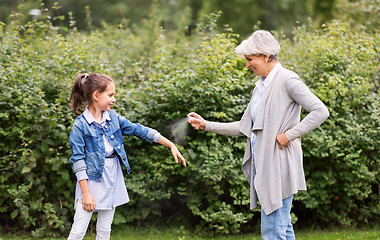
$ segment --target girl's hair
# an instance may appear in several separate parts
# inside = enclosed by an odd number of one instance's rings
[[[81,113],[81,108],[83,103],[92,104],[92,94],[96,91],[102,93],[107,87],[110,82],[114,84],[114,80],[110,77],[106,75],[102,74],[95,74],[97,73],[89,75],[87,74],[82,74],[78,75],[77,79],[76,79],[72,88],[71,96],[70,98],[72,102],[71,106],[75,114],[80,115]]]
[[[265,30],[257,30],[246,40],[242,41],[240,45],[236,47],[235,51],[239,57],[245,58],[246,55],[255,55],[257,56],[261,55],[265,55],[269,57],[269,61],[278,61],[278,55],[280,50],[280,46],[278,42],[270,32]]]

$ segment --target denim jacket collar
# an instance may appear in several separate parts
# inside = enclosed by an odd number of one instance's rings
[[[88,109],[88,105],[83,113],[84,118],[85,118],[88,123],[89,124],[93,123],[95,121],[94,118],[91,113]],[[109,112],[107,111],[103,111],[102,119],[101,123],[105,122],[106,120],[111,121],[111,119],[109,115]]]

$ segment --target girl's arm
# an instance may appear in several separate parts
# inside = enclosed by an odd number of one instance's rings
[[[87,179],[83,179],[85,180],[80,180],[79,182],[82,193],[82,205],[83,209],[89,212],[94,211],[95,207],[95,202],[93,198],[89,188]]]
[[[77,124],[77,119],[74,124],[70,133],[69,143],[73,154],[70,159],[70,161],[73,165],[72,168],[78,179],[79,183],[82,193],[82,206],[84,210],[90,212],[95,209],[95,202],[90,192],[87,180],[87,175],[86,171],[87,167],[84,158],[85,158],[84,149],[85,144],[84,135],[80,128]]]
[[[164,136],[160,135],[157,142],[158,143],[170,148],[173,156],[177,164],[179,161],[179,163],[183,162],[182,163],[186,168],[186,161],[181,154],[173,142],[172,142],[166,138]]]

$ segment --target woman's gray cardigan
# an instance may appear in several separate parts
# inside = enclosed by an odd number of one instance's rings
[[[258,199],[264,211],[267,215],[282,207],[282,200],[296,193],[300,190],[306,190],[305,178],[303,168],[303,158],[300,137],[322,124],[329,115],[328,109],[308,88],[298,76],[297,74],[282,67],[274,77],[269,86],[263,99],[261,107],[258,111],[254,125],[252,123],[249,104],[244,113],[240,121],[227,123],[213,122],[207,121],[205,130],[207,131],[229,136],[247,136],[247,140],[242,169],[246,177],[250,184],[250,209],[256,208]],[[252,130],[256,136],[256,146],[255,161],[256,175],[254,181],[252,175],[252,162],[251,137]],[[275,136],[285,132],[286,136],[290,141],[290,145],[281,150]],[[309,113],[301,122],[300,120],[301,106],[305,108]],[[254,88],[253,93],[257,90]]]

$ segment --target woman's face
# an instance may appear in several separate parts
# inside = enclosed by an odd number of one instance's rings
[[[252,70],[256,76],[262,76],[262,74],[265,78],[267,75],[267,65],[268,61],[267,56],[263,55],[255,56],[257,55],[245,55],[246,63],[246,68],[248,68]]]

